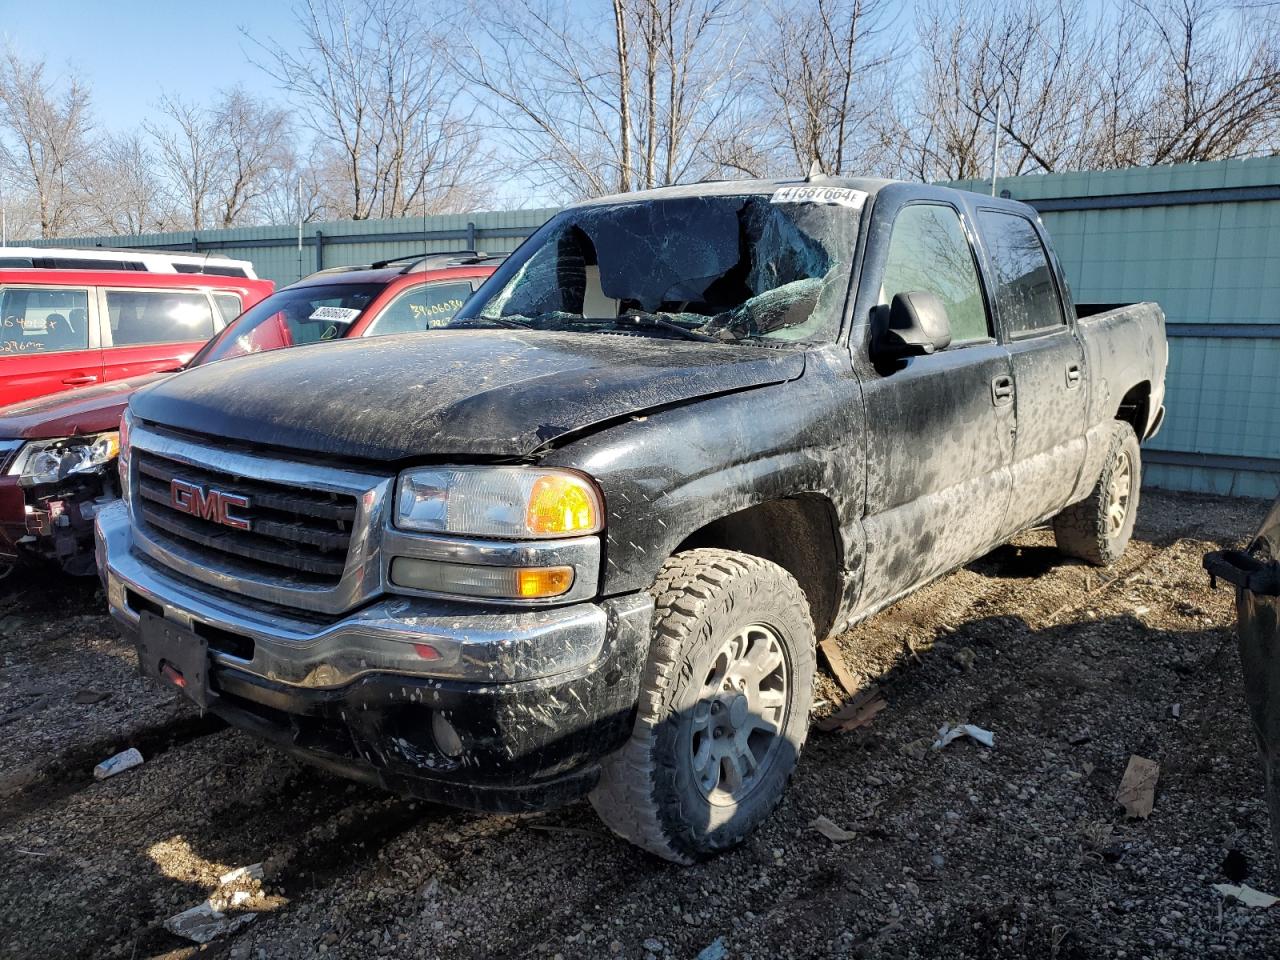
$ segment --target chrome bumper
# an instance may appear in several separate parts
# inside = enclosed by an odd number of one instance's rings
[[[141,611],[132,607],[130,594],[158,607],[165,618],[198,632],[209,627],[254,641],[251,660],[211,650],[213,661],[277,683],[306,688],[340,688],[367,674],[397,674],[417,678],[461,679],[498,684],[574,673],[591,665],[603,651],[614,606],[634,614],[637,603],[653,603],[645,595],[545,609],[500,610],[449,601],[398,597],[379,600],[335,622],[323,625],[290,616],[286,610],[267,612],[234,603],[220,593],[173,576],[135,551],[126,505],[117,502],[100,511],[95,524],[98,567],[105,584],[111,612],[127,633],[137,632]],[[437,654],[426,660],[417,648],[424,644]]]

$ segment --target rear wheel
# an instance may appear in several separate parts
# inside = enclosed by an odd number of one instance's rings
[[[1100,567],[1117,561],[1126,549],[1133,532],[1139,502],[1141,477],[1141,455],[1137,438],[1131,425],[1116,421],[1103,469],[1097,483],[1087,499],[1064,510],[1053,520],[1056,542],[1061,552]]]
[[[656,603],[653,646],[642,687],[635,729],[628,743],[605,762],[600,783],[590,798],[597,813],[615,832],[652,853],[677,862],[694,863],[739,843],[772,813],[787,786],[807,731],[814,675],[814,631],[803,592],[786,570],[757,557],[723,550],[701,549],[678,554],[665,564],[653,588]]]

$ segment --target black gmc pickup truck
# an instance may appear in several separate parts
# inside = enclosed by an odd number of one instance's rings
[[[1034,525],[1052,521],[1062,552],[1099,565],[1117,559],[1131,536],[1139,497],[1140,443],[1161,424],[1167,346],[1157,305],[1076,308],[1042,225],[1027,205],[942,188],[873,180],[822,178],[803,182],[719,182],[595,200],[566,209],[538,230],[442,329],[401,337],[318,345],[202,366],[134,395],[121,432],[124,499],[97,518],[98,558],[113,614],[138,647],[142,673],[174,684],[198,704],[331,770],[446,803],[482,810],[533,811],[587,795],[609,827],[658,856],[690,863],[741,841],[778,804],[807,734],[817,643]]]

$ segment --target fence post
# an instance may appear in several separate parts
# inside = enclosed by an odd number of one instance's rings
[[[194,253],[199,251],[198,238],[194,233],[191,238],[190,245],[190,250]]]
[[[467,222],[467,245],[466,249],[474,251],[478,250],[477,245],[477,230],[474,222]]]
[[[324,269],[324,235],[322,230],[317,229],[315,232],[315,243],[316,247],[315,260],[315,269],[317,272]]]

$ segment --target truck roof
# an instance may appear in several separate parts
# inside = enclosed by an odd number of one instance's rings
[[[749,194],[771,194],[782,187],[793,186],[820,186],[853,189],[872,194],[898,181],[876,178],[822,177],[812,178],[719,180],[657,188],[594,198],[572,204],[572,208],[683,197],[722,196]]]

